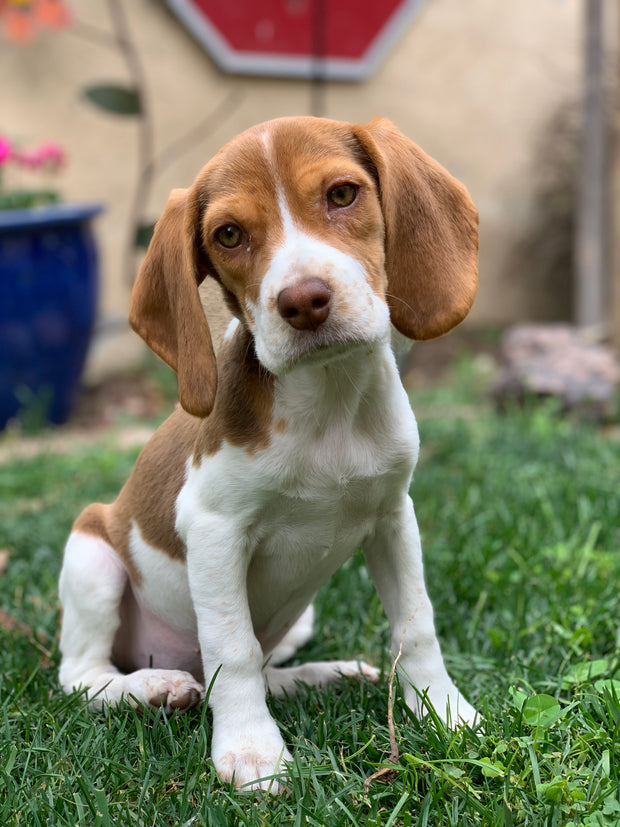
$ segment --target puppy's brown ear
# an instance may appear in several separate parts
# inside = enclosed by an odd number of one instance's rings
[[[216,362],[210,332],[199,297],[198,286],[208,273],[200,252],[199,202],[194,190],[173,190],[156,228],[132,292],[130,303],[129,320],[132,327],[146,342],[150,348],[177,372],[180,402],[184,409],[194,415],[204,417],[210,413],[214,404],[217,382]]]
[[[474,300],[477,283],[478,215],[465,187],[385,119],[377,118],[366,126],[355,127],[356,138],[377,172],[381,202],[386,228],[386,269],[388,277],[388,300],[392,322],[399,332],[412,339],[430,339],[444,334],[464,319]]]

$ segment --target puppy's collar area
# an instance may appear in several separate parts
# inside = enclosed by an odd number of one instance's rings
[[[282,418],[291,423],[290,428],[305,430],[308,426],[317,439],[328,427],[344,428],[344,434],[355,428],[360,411],[375,408],[381,396],[399,378],[393,354],[389,346],[384,342],[369,343],[365,341],[332,346],[301,358],[288,370],[275,377],[273,385],[274,401],[274,422]]]

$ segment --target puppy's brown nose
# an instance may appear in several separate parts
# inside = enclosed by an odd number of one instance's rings
[[[290,324],[295,330],[315,330],[326,321],[329,315],[332,292],[328,284],[318,277],[311,277],[298,281],[280,292],[277,299],[278,310],[282,318]]]

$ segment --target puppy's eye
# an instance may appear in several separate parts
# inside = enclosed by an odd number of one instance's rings
[[[242,238],[242,230],[236,224],[230,224],[220,227],[215,234],[215,238],[220,245],[228,249],[233,249],[240,245]]]
[[[336,186],[329,191],[327,196],[329,201],[334,207],[341,208],[351,205],[355,200],[357,196],[358,188],[356,185],[348,183],[344,183]]]

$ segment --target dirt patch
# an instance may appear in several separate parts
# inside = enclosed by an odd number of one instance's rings
[[[154,377],[148,374],[136,374],[112,377],[92,387],[82,389],[70,421],[66,427],[89,428],[97,427],[110,428],[128,419],[151,420],[172,411],[174,404]]]

